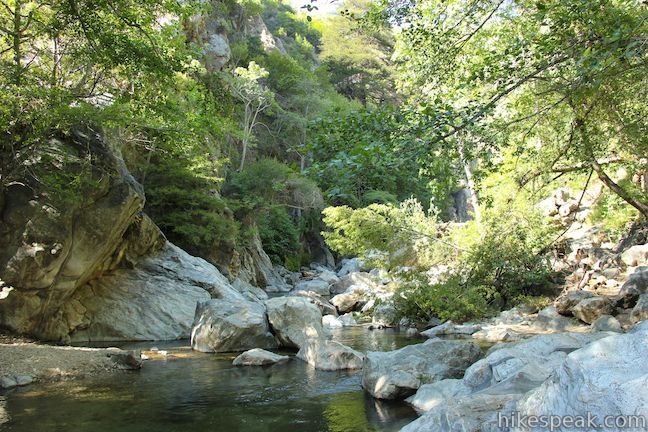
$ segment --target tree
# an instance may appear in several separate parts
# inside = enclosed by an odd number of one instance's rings
[[[254,129],[260,124],[259,114],[265,111],[274,104],[274,94],[259,81],[268,76],[268,72],[253,61],[251,61],[247,68],[237,67],[233,76],[229,78],[230,90],[234,97],[243,103],[243,110],[242,127],[243,127],[241,159],[238,171],[242,171],[244,167],[248,148],[254,141]]]
[[[528,170],[546,178],[570,171],[594,171],[607,188],[648,217],[648,196],[634,185],[616,182],[605,172],[603,161],[610,161],[632,172],[641,171],[648,148],[646,141],[645,104],[640,101],[648,85],[648,45],[644,42],[648,29],[648,6],[639,0],[597,0],[584,2],[579,0],[512,1],[493,0],[449,1],[428,0],[419,3],[384,2],[365,17],[369,20],[389,20],[398,22],[403,28],[397,46],[396,58],[403,65],[402,73],[412,96],[410,103],[424,103],[438,115],[429,127],[435,131],[427,145],[443,142],[455,143],[461,133],[478,125],[483,129],[481,138],[498,135],[500,145],[517,147],[528,180]],[[479,147],[463,149],[486,157]]]

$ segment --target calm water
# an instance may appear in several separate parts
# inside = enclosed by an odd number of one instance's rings
[[[211,431],[327,431],[335,432],[396,431],[417,417],[412,409],[404,403],[374,401],[360,389],[360,373],[316,371],[300,360],[292,359],[287,363],[266,367],[232,367],[231,362],[235,355],[202,354],[191,351],[186,341],[169,344],[129,344],[126,348],[148,349],[154,345],[169,352],[166,360],[148,360],[141,371],[112,374],[89,379],[30,386],[12,391],[0,397],[0,424],[3,404],[9,420],[0,425],[0,431],[30,432],[51,431],[71,432],[138,431],[172,432]],[[361,328],[348,328],[334,332],[334,338],[361,351],[373,350],[386,351],[422,341],[391,330],[371,331]]]

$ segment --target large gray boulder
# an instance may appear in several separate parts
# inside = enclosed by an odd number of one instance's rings
[[[326,296],[330,296],[329,282],[319,278],[308,280],[303,280],[295,284],[294,291],[298,291],[313,292],[319,295]]]
[[[267,313],[270,324],[280,344],[285,347],[300,349],[310,339],[324,338],[324,331],[321,322],[322,315],[319,309],[305,298],[295,297],[278,297],[266,300]]]
[[[212,299],[198,304],[191,333],[191,345],[194,350],[205,352],[229,352],[246,350],[254,348],[274,348],[278,345],[270,330],[263,304],[245,300],[219,299]]]
[[[604,416],[632,415],[636,419],[642,419],[644,423],[637,430],[645,430],[648,417],[648,343],[648,326],[644,325],[629,334],[616,334],[596,341],[583,348],[569,354],[553,376],[536,389],[528,393],[517,405],[516,410],[522,415],[583,416],[589,413],[597,417],[597,424],[603,424]],[[525,430],[539,431],[543,429],[533,427]],[[608,430],[621,429],[613,425]],[[587,428],[578,428],[574,430],[591,430]]]
[[[363,368],[362,387],[374,397],[380,399],[401,399],[412,395],[421,385],[449,378],[460,378],[466,369],[480,357],[481,351],[478,345],[471,342],[453,341],[437,339],[431,339],[422,344],[410,345],[395,351],[385,352],[367,352]]]
[[[353,258],[351,259],[343,259],[340,264],[340,269],[338,272],[338,276],[341,278],[351,273],[357,272],[361,272],[361,266],[359,258]]]
[[[308,363],[316,369],[329,371],[351,369],[361,369],[363,365],[364,355],[357,351],[336,341],[320,339],[309,339],[302,347],[297,354],[298,358]]]
[[[385,327],[394,327],[397,323],[397,312],[395,308],[392,303],[382,303],[375,307],[372,318],[372,324],[376,326]]]
[[[235,366],[266,366],[287,361],[291,358],[288,356],[284,356],[258,348],[253,349],[249,350],[242,353],[233,360],[232,364]]]
[[[367,289],[371,289],[375,288],[375,284],[370,274],[362,272],[352,272],[341,277],[338,281],[333,283],[330,288],[331,294],[339,294],[343,293],[349,289],[352,285],[363,286],[367,288]]]

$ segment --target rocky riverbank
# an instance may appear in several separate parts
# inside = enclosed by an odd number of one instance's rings
[[[107,373],[119,370],[136,370],[142,367],[141,354],[137,351],[127,351],[115,348],[95,348],[45,345],[22,338],[9,337],[5,335],[0,338],[0,388],[4,389],[26,385],[36,382],[42,382],[82,378],[102,373]]]

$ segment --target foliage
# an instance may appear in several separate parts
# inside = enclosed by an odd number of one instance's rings
[[[299,228],[292,219],[284,207],[273,207],[259,215],[257,222],[259,233],[264,249],[273,262],[279,264],[284,264],[287,257],[294,257],[298,255],[301,249]]]
[[[467,288],[459,276],[454,276],[441,283],[430,283],[424,273],[415,272],[404,275],[406,281],[399,286],[394,295],[394,305],[399,315],[422,322],[427,322],[434,317],[444,320],[451,320],[455,322],[461,322],[488,316],[493,313],[493,309],[488,305],[485,298],[480,291],[480,287],[471,287]]]

